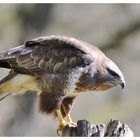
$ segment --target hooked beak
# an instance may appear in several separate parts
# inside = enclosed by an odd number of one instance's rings
[[[123,89],[126,87],[126,83],[123,76],[122,76],[120,80],[120,84],[122,90]]]
[[[125,89],[124,88],[126,85],[125,81],[123,79],[121,83],[120,82],[121,89]]]
[[[119,84],[121,85],[121,89],[123,89],[124,88],[126,84],[124,83]]]

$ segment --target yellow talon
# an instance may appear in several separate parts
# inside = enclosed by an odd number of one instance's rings
[[[67,121],[65,121],[62,115],[60,110],[59,109],[56,111],[57,113],[59,124],[58,129],[59,131],[66,127],[68,124],[68,126],[72,126],[75,127],[76,125],[77,124],[73,122],[70,116],[70,114],[68,114],[66,115]]]
[[[61,130],[67,125],[66,121],[64,120],[60,110],[58,110],[60,109],[56,110],[58,118],[59,124],[59,125],[58,129]]]
[[[70,127],[75,127],[78,125],[74,122],[73,122],[71,118],[69,113],[66,115],[67,121],[65,121],[59,108],[58,110],[56,110],[59,123],[57,131],[57,133],[60,137],[62,134],[62,130],[68,125]]]
[[[57,131],[57,133],[60,137],[62,134],[62,132],[63,128],[67,127],[65,126],[68,125],[66,121],[64,120],[60,110],[58,110],[60,109],[56,110],[59,123]]]

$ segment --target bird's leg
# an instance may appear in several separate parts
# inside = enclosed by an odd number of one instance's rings
[[[67,124],[68,126],[68,124],[64,119],[61,113],[60,109],[56,110],[59,123],[58,130],[59,131],[63,129]]]
[[[66,117],[68,125],[76,127],[74,126],[78,126],[77,125],[76,123],[72,121],[70,114],[71,113],[67,113],[67,112],[64,105],[62,104],[63,109],[66,115]]]
[[[63,128],[64,128],[68,125],[71,126],[75,126],[73,127],[77,126],[76,123],[72,122],[72,120],[70,116],[70,114],[66,114],[67,120],[68,121],[65,121],[60,110],[61,109],[56,110],[59,123],[58,130],[57,128],[57,133],[60,137],[62,134],[61,135]]]
[[[78,125],[76,123],[72,121],[70,114],[69,112],[67,115],[66,113],[66,116],[68,124],[73,126],[76,127]]]

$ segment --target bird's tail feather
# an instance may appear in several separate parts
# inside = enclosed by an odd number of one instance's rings
[[[5,93],[2,97],[2,94],[0,97],[0,101],[1,101],[6,98],[6,97],[10,95],[10,93],[5,94],[7,93]]]
[[[0,81],[0,100],[1,100],[8,96],[9,95],[21,95],[28,92],[29,93],[37,93],[38,96],[40,93],[40,89],[38,85],[38,82],[36,81],[36,77],[31,76],[23,74],[17,74],[16,72],[13,72],[9,73],[5,78]]]
[[[11,94],[8,92],[2,92],[2,85],[6,82],[13,78],[16,74],[15,72],[11,71],[10,72],[6,77],[5,77],[1,80],[0,81],[0,101],[1,101],[5,98]]]
[[[16,72],[11,70],[8,75],[1,80],[0,81],[0,86],[7,81],[11,79],[16,75],[17,75]]]

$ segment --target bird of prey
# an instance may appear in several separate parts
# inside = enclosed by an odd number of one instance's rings
[[[28,92],[28,93],[33,92],[37,93],[39,100],[39,107],[41,111],[47,114],[51,114],[57,117],[59,123],[58,130],[62,130],[66,125],[75,125],[70,116],[71,107],[75,98],[80,94],[84,92],[91,91],[102,91],[113,87],[119,85],[124,89],[125,83],[124,78],[122,73],[118,67],[113,61],[106,57],[104,53],[96,47],[92,45],[77,39],[71,37],[61,36],[44,36],[26,42],[22,45],[0,53],[0,67],[11,69],[9,73],[5,78],[0,81],[0,91],[1,99],[11,94],[13,95],[17,95]]]

